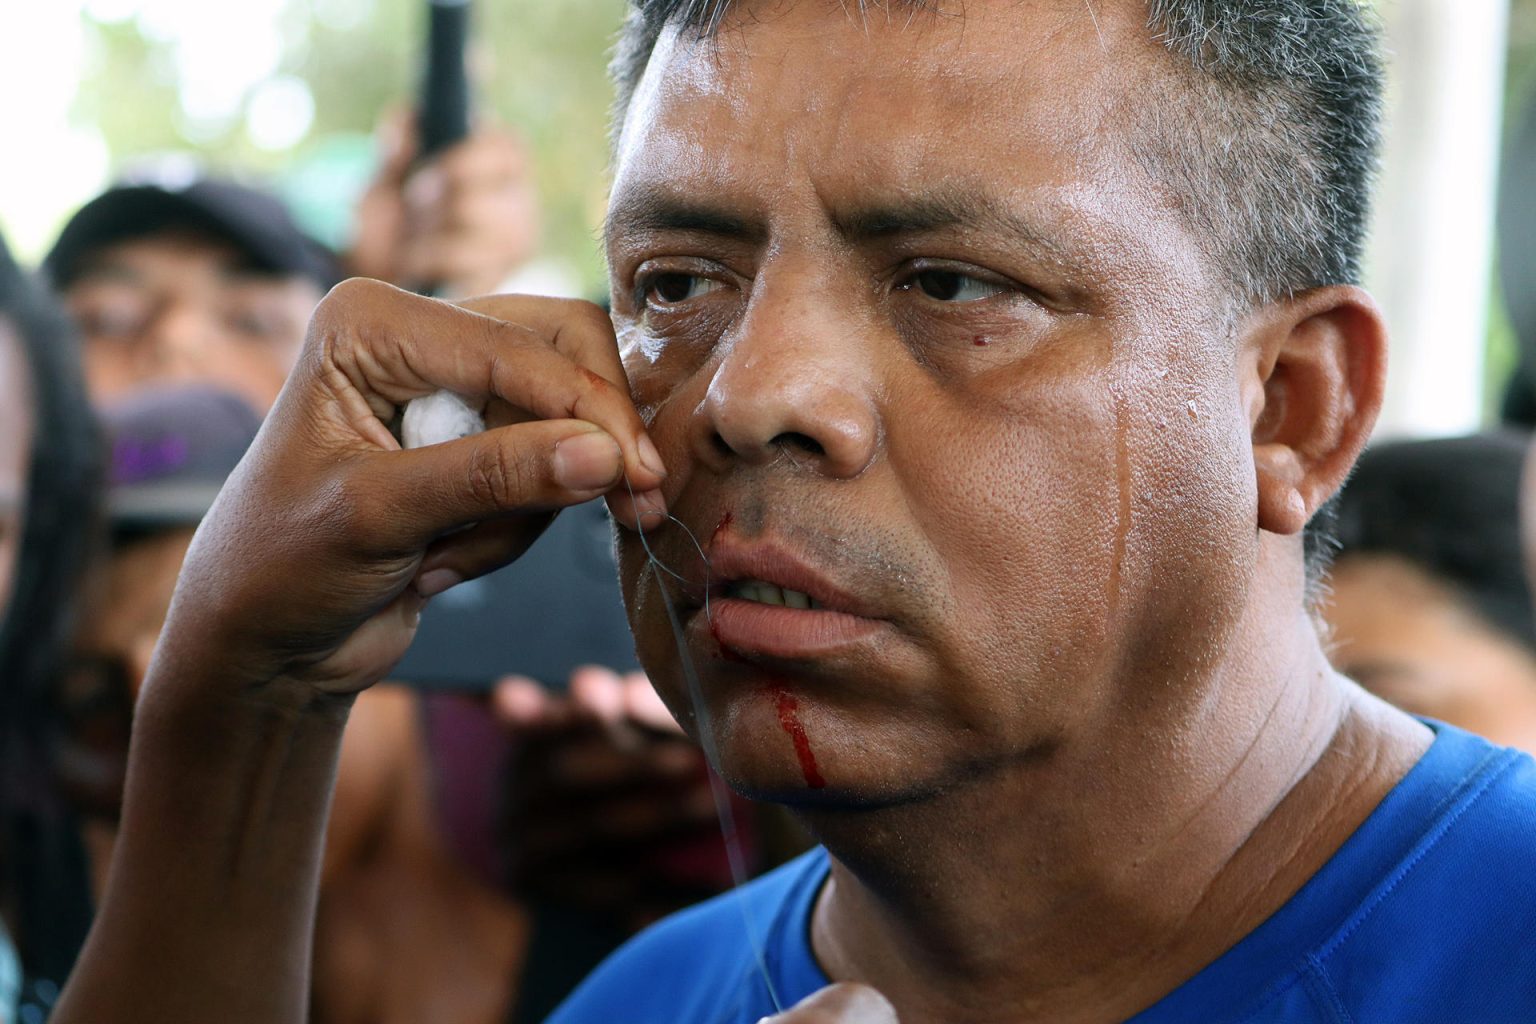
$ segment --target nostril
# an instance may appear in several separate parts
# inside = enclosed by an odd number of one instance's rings
[[[793,448],[814,456],[822,456],[826,454],[823,445],[808,435],[797,432],[785,432],[774,438],[774,445],[787,449]]]
[[[729,458],[733,453],[733,449],[723,436],[717,432],[713,432],[710,439],[712,446],[717,455],[723,458]]]

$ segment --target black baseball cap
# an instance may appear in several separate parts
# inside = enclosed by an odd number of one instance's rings
[[[204,176],[180,188],[159,184],[129,184],[114,186],[82,207],[68,222],[42,265],[54,288],[67,288],[85,267],[86,258],[96,249],[175,228],[193,229],[232,244],[249,258],[254,268],[283,276],[303,276],[327,290],[342,277],[335,255],[302,232],[280,200],[266,192],[227,180]]]

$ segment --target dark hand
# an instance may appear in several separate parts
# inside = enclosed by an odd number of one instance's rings
[[[418,297],[378,282],[353,280],[335,288],[314,314],[302,357],[261,433],[205,520],[189,553],[158,657],[221,667],[223,676],[248,691],[282,679],[303,700],[318,693],[349,694],[376,682],[407,648],[424,600],[454,583],[500,567],[527,549],[557,509],[607,493],[616,519],[633,526],[634,512],[625,477],[644,507],[662,507],[660,461],[631,402],[609,318],[591,304],[517,296],[484,298],[458,306]],[[386,425],[406,401],[444,387],[484,406],[490,431],[446,443],[403,452]]]

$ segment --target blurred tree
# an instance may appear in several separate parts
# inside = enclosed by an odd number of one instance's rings
[[[386,108],[411,103],[418,82],[427,15],[424,0],[284,0],[278,8],[283,53],[272,77],[291,76],[305,83],[313,100],[313,120],[290,147],[264,148],[252,140],[245,116],[262,83],[252,83],[243,109],[227,119],[190,118],[174,45],[139,18],[105,22],[83,14],[91,57],[77,95],[76,116],[100,128],[117,167],[172,151],[190,152],[211,167],[279,178],[321,152],[334,164],[343,155],[369,151],[365,143]],[[596,231],[601,218],[607,166],[606,120],[611,95],[603,69],[624,9],[623,0],[483,0],[476,4],[472,70],[479,110],[520,131],[530,144],[546,207],[545,230],[547,255],[571,265],[588,291],[603,287]],[[340,186],[331,173],[333,198],[349,198],[361,179]],[[361,178],[367,167],[352,166],[339,176]]]
[[[167,151],[190,151],[213,166],[280,177],[315,161],[326,164],[325,173],[298,175],[299,185],[338,222],[371,152],[367,139],[386,107],[409,102],[416,88],[426,16],[424,0],[268,0],[279,18],[283,51],[273,75],[294,76],[307,85],[314,102],[313,121],[291,146],[264,149],[252,141],[240,111],[223,120],[189,117],[185,83],[179,79],[176,49],[139,16],[107,23],[84,14],[91,57],[78,93],[76,114],[83,122],[99,125],[116,165]],[[547,254],[572,265],[589,291],[601,290],[601,260],[595,236],[602,213],[607,164],[606,124],[610,93],[604,72],[608,51],[623,13],[624,0],[480,0],[476,5],[475,79],[481,109],[523,132],[531,146],[546,207]],[[1509,76],[1511,107],[1536,91],[1536,0],[1511,0]],[[1508,341],[1497,339],[1491,366],[1495,376],[1506,372]],[[260,86],[253,82],[245,106]],[[231,37],[231,49],[246,43]]]

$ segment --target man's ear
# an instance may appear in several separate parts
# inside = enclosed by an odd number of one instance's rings
[[[1287,536],[1301,532],[1307,521],[1342,485],[1374,427],[1383,399],[1387,359],[1387,334],[1382,314],[1372,298],[1359,287],[1332,285],[1273,302],[1252,314],[1242,328],[1247,376],[1243,387],[1251,424],[1258,499],[1258,527]]]

